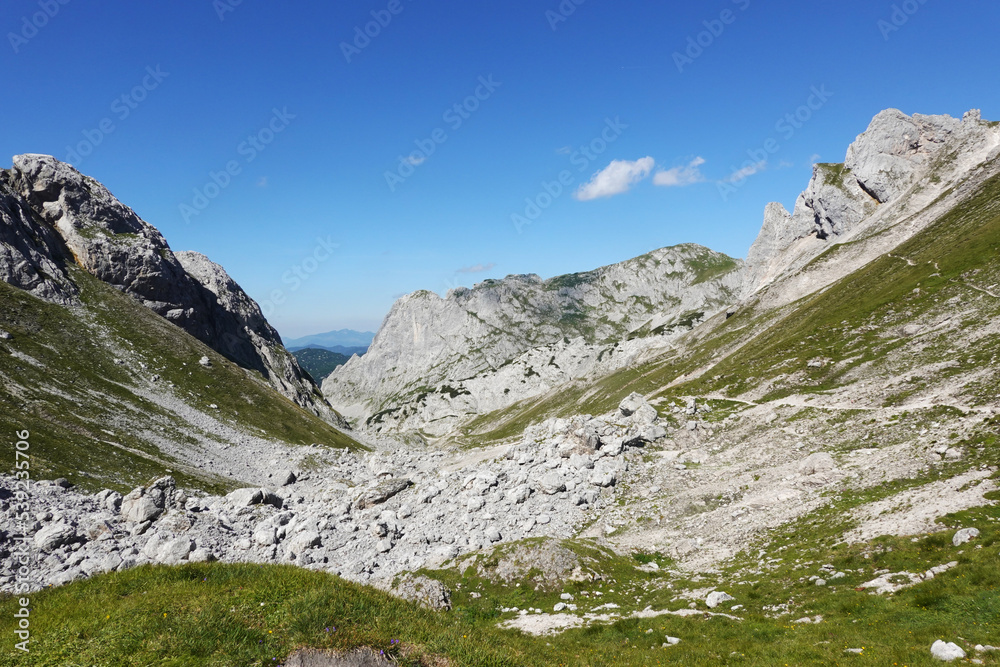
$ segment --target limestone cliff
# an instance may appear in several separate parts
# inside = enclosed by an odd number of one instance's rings
[[[907,115],[895,108],[877,114],[867,129],[848,148],[844,164],[816,164],[809,185],[799,196],[791,214],[779,203],[769,204],[765,210],[763,226],[748,255],[742,294],[747,298],[785,275],[792,273],[834,245],[882,229],[887,224],[894,224],[925,201],[932,192],[936,198],[992,156],[1000,142],[1000,132],[995,124],[982,121],[978,111],[971,111],[961,120],[945,115]]]
[[[633,331],[660,339],[685,330],[734,302],[740,283],[741,262],[694,244],[661,249],[634,259],[586,272],[543,280],[536,275],[517,275],[451,291],[445,299],[424,290],[397,300],[366,354],[337,369],[323,384],[324,392],[336,407],[353,417],[385,424],[445,432],[458,418],[492,410],[543,392],[567,380],[588,375],[597,369],[608,370],[633,358],[643,345],[620,345]]]

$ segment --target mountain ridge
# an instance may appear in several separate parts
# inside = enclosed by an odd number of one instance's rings
[[[482,282],[472,289],[451,290],[444,299],[423,291],[400,298],[384,321],[366,358],[345,364],[324,381],[323,390],[333,404],[364,427],[419,432],[432,437],[452,435],[470,419],[546,393],[569,381],[598,378],[660,353],[674,337],[726,310],[728,315],[753,302],[780,307],[816,291],[908,239],[936,218],[933,211],[952,206],[983,180],[982,168],[1000,149],[999,124],[983,121],[977,109],[958,119],[947,116],[907,115],[894,108],[879,113],[847,149],[844,164],[816,164],[807,188],[799,196],[792,214],[777,202],[766,206],[763,225],[744,262],[736,259],[719,274],[728,282],[705,308],[687,307],[663,313],[647,312],[644,320],[622,330],[604,329],[612,346],[578,328],[563,340],[539,339],[537,331],[524,331],[523,340],[513,341],[496,330],[517,331],[510,324],[488,325],[478,314],[509,304],[513,312],[533,312],[508,294],[476,302],[477,295],[551,285],[559,288],[592,279],[593,271],[543,280],[532,274]],[[826,273],[800,270],[823,265],[822,257],[833,251],[849,258],[841,267],[828,263]],[[445,340],[458,341],[481,359],[471,363],[467,355],[445,353]],[[552,313],[535,308],[536,321],[551,321]],[[610,267],[641,264],[648,254]],[[655,284],[666,277],[650,273],[644,281]],[[571,310],[559,314],[571,318],[581,315]],[[690,288],[700,284],[691,277]]]
[[[160,232],[115,198],[102,184],[50,156],[27,154],[13,157],[13,167],[0,173],[5,192],[2,211],[5,234],[14,229],[16,238],[4,239],[4,267],[16,266],[17,275],[8,267],[2,271],[7,283],[28,288],[35,295],[62,304],[74,303],[77,291],[61,266],[71,262],[131,297],[240,365],[261,374],[280,393],[325,420],[344,425],[311,381],[305,377],[293,356],[284,349],[279,336],[262,315],[259,307],[221,268],[199,253],[174,253]],[[40,239],[38,246],[25,239]]]

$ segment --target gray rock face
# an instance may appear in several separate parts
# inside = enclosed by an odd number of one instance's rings
[[[305,376],[294,357],[285,350],[276,331],[266,321],[256,303],[220,268],[198,253],[174,254],[161,234],[113,196],[102,184],[48,155],[16,155],[12,169],[0,172],[0,279],[52,301],[67,304],[77,292],[62,267],[72,261],[102,281],[123,291],[241,366],[261,373],[278,391],[326,421],[341,423],[313,383]]]
[[[828,246],[832,240],[849,232],[876,209],[878,202],[865,190],[852,172],[841,165],[818,164],[814,168],[813,175],[808,187],[797,199],[793,212],[789,213],[779,202],[766,205],[762,229],[748,253],[743,296],[748,296],[760,287],[769,283],[791,267],[800,265]]]
[[[653,338],[688,331],[693,324],[734,303],[740,284],[740,262],[697,245],[685,245],[656,251],[628,261],[587,272],[543,280],[536,275],[518,275],[453,290],[444,299],[423,290],[397,300],[367,352],[334,371],[323,384],[324,394],[345,414],[367,421],[369,426],[413,429],[445,423],[445,430],[458,418],[501,408],[523,398],[538,395],[567,380],[590,373],[608,358],[615,357],[622,363],[629,357],[607,341],[623,341],[632,332]]]
[[[19,195],[13,190],[9,172],[0,170],[0,280],[47,300],[63,304],[71,303],[77,291],[62,269],[65,251],[61,238],[53,229],[37,220],[35,215]]]
[[[911,117],[893,108],[880,113],[874,118],[869,127],[848,149],[844,165],[853,171],[859,181],[879,202],[884,203],[895,199],[913,184],[918,177],[924,173],[935,155],[959,127],[963,121],[944,115],[931,116],[915,114]]]
[[[957,155],[957,175],[964,174],[987,156],[978,153],[996,144],[995,130],[981,120],[978,113],[968,113],[960,120],[944,115],[930,116],[915,114],[911,117],[894,108],[877,114],[867,129],[849,147],[843,164],[817,164],[808,187],[797,199],[793,212],[789,213],[781,204],[773,203],[766,206],[762,228],[748,255],[742,295],[748,297],[787,273],[801,267],[836,243],[865,228],[876,213],[888,205],[906,201],[904,195],[918,184],[941,183],[944,188]]]

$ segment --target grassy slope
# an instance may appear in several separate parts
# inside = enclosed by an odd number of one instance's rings
[[[255,377],[152,312],[81,271],[73,271],[85,307],[70,309],[44,302],[0,282],[0,327],[14,336],[0,344],[0,431],[8,434],[25,429],[31,431],[34,478],[63,476],[88,488],[129,488],[172,470],[171,463],[141,432],[148,429],[179,442],[193,444],[201,433],[177,415],[136,394],[133,388],[154,389],[148,378],[161,376],[154,390],[161,391],[172,381],[174,395],[193,407],[209,413],[233,427],[294,444],[321,443],[335,447],[357,446],[353,440],[271,390],[259,376]],[[221,491],[227,483],[219,479],[191,476],[173,470],[183,485]],[[210,369],[199,366],[198,359],[207,355],[214,363]]]
[[[454,611],[434,614],[370,589],[329,576],[285,566],[220,565],[144,568],[98,577],[34,595],[31,599],[32,654],[27,659],[6,648],[0,653],[0,665],[274,665],[298,647],[347,648],[363,644],[399,656],[401,664],[420,664],[419,656],[448,656],[454,665],[511,666],[590,665],[831,665],[866,664],[933,665],[928,648],[937,638],[971,645],[996,643],[1000,617],[1000,525],[1000,509],[994,505],[944,518],[946,526],[978,526],[983,534],[975,543],[953,548],[949,532],[910,539],[882,538],[872,545],[828,546],[826,540],[839,529],[818,512],[780,535],[770,561],[748,553],[725,573],[687,578],[669,571],[669,562],[653,554],[635,554],[634,563],[583,543],[573,545],[603,577],[599,582],[573,583],[553,591],[522,585],[502,587],[472,574],[440,573],[454,588]],[[677,591],[718,585],[733,594],[744,608],[733,613],[744,620],[705,616],[633,618],[536,639],[496,628],[496,622],[515,615],[499,611],[505,606],[552,608],[562,590],[571,592],[582,609],[613,600],[625,613],[646,608],[679,610],[690,605]],[[960,563],[953,570],[891,596],[876,596],[855,589],[882,570],[919,572],[954,559]],[[826,562],[849,576],[822,588],[807,579]],[[0,635],[12,636],[15,600],[0,599]],[[657,573],[639,572],[633,566],[656,559],[666,567]],[[793,624],[791,620],[816,613],[825,616],[820,624]],[[777,619],[769,607],[788,604],[789,613]],[[666,634],[682,638],[680,645],[662,648]],[[986,654],[984,664],[996,664],[1000,656]],[[844,648],[863,648],[862,656],[845,653]]]
[[[586,387],[578,385],[477,418],[466,429],[467,441],[483,444],[512,437],[532,423],[556,415],[607,412],[632,391],[644,394],[701,395],[719,392],[735,397],[770,382],[773,386],[765,399],[776,399],[792,393],[822,392],[856,382],[854,371],[863,366],[876,377],[906,372],[911,366],[950,360],[956,364],[934,376],[922,377],[915,389],[925,388],[942,379],[974,372],[986,373],[965,387],[967,404],[975,405],[995,399],[995,388],[1000,382],[1000,334],[987,334],[978,339],[974,349],[960,349],[946,332],[911,347],[911,339],[893,332],[912,322],[923,322],[964,310],[961,332],[971,332],[1000,316],[1000,300],[988,294],[1000,280],[1000,177],[994,177],[972,198],[896,249],[829,287],[775,312],[744,308],[728,319],[718,316],[689,334],[687,347],[636,367],[625,368]],[[833,361],[820,368],[808,367],[808,361],[820,357]],[[888,406],[905,400],[909,394],[901,392],[886,399]]]

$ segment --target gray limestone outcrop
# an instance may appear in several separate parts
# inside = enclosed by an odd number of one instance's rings
[[[543,280],[536,275],[517,275],[450,291],[445,298],[423,290],[397,300],[366,354],[335,370],[323,383],[323,391],[340,412],[374,426],[446,432],[458,419],[498,409],[548,390],[571,379],[613,369],[632,360],[643,344],[624,345],[629,335],[660,339],[689,330],[695,324],[735,302],[740,283],[740,262],[700,246],[691,244],[661,249],[635,259],[587,272]]]
[[[99,279],[134,298],[244,368],[259,372],[273,387],[300,406],[329,421],[343,423],[281,343],[280,337],[265,319],[256,303],[218,266],[199,253],[173,253],[162,234],[117,199],[102,184],[50,156],[29,154],[14,157],[12,169],[0,171],[0,279],[45,299],[64,304],[73,302],[77,292],[64,267],[73,262]]]
[[[897,109],[888,109],[876,115],[867,129],[849,147],[843,164],[816,164],[808,188],[798,196],[792,212],[788,212],[779,202],[766,206],[762,228],[747,257],[742,296],[746,299],[783,276],[800,268],[832,246],[877,229],[882,223],[877,217],[896,219],[905,211],[911,195],[920,189],[944,192],[989,158],[996,147],[1000,135],[993,124],[982,121],[978,111],[968,112],[961,120],[945,115],[907,115]]]
[[[13,190],[8,171],[0,170],[0,280],[47,300],[63,304],[71,303],[77,292],[76,288],[68,278],[62,268],[65,253],[63,241],[55,230],[39,222],[35,214],[19,195]]]

